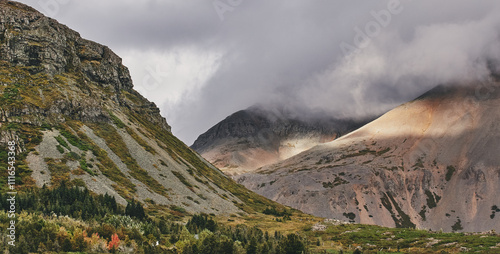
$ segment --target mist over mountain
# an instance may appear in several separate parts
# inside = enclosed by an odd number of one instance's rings
[[[379,1],[368,2],[336,0],[318,3],[295,0],[271,3],[262,0],[233,2],[238,4],[225,13],[222,21],[211,1],[196,3],[184,1],[124,1],[118,0],[56,1],[21,0],[76,29],[87,38],[101,41],[118,53],[130,70],[135,89],[158,106],[177,136],[187,144],[192,144],[198,136],[234,112],[262,102],[284,101],[303,107],[328,111],[340,118],[383,113],[418,96],[436,85],[466,78],[484,77],[488,59],[499,59],[498,35],[500,2],[493,0],[469,1],[465,0]],[[342,46],[346,44],[356,48],[345,55]],[[54,2],[61,3],[55,8],[43,8]],[[397,4],[389,9],[389,3]]]
[[[370,119],[341,119],[332,117],[324,112],[310,112],[273,105],[258,105],[234,113],[199,136],[191,147],[209,161],[227,174],[234,175],[253,171],[262,166],[283,160],[306,150],[318,144],[329,142],[367,123]]]
[[[271,199],[314,215],[393,227],[412,227],[450,231],[476,231],[499,230],[500,226],[495,216],[500,199],[496,193],[500,184],[499,158],[496,153],[500,144],[498,128],[500,121],[500,84],[495,70],[489,80],[438,86],[413,101],[403,104],[364,126],[334,141],[320,145],[282,162],[264,167],[256,172],[237,176],[238,181],[250,189]]]

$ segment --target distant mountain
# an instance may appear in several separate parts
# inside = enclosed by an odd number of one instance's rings
[[[112,195],[122,206],[134,199],[142,202],[148,209],[176,213],[180,212],[226,214],[245,211],[257,211],[276,204],[247,190],[233,181],[172,135],[170,128],[154,103],[150,102],[135,91],[127,68],[123,66],[121,58],[106,46],[81,38],[78,33],[26,5],[11,1],[0,0],[0,149],[7,152],[8,141],[16,141],[18,156],[17,185],[20,191],[34,187],[57,186],[64,182],[71,186],[85,186],[94,193]],[[1,170],[0,179],[2,188],[6,188],[7,170]],[[2,152],[0,160],[2,168],[7,161],[6,153]]]
[[[368,120],[338,119],[321,114],[296,116],[290,110],[274,107],[267,107],[260,105],[236,112],[214,126],[198,138],[191,147],[213,164],[227,174],[234,175],[253,171],[265,165],[274,163],[288,158],[321,143],[329,142],[363,125]]]
[[[449,231],[475,231],[500,230],[500,208],[500,157],[498,153],[500,146],[500,83],[496,81],[487,81],[447,87],[439,86],[415,100],[402,105],[359,129],[332,142],[323,144],[279,163],[265,167],[257,172],[238,176],[238,181],[248,188],[273,200],[318,216],[393,227],[413,227]]]

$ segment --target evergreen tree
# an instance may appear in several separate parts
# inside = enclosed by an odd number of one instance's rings
[[[280,241],[278,248],[278,254],[301,254],[305,249],[304,243],[300,240],[299,236],[295,234],[289,234],[287,237]]]
[[[226,236],[224,235],[222,235],[220,240],[219,247],[219,253],[222,254],[233,254],[234,245],[233,241]]]
[[[247,250],[246,254],[257,254],[257,243],[255,239],[256,238],[252,238],[249,243],[246,249],[247,249]]]
[[[200,252],[204,254],[219,254],[217,246],[217,240],[214,234],[212,234],[214,233],[210,234],[203,240],[202,245],[200,249]]]
[[[125,214],[139,219],[144,219],[146,216],[143,208],[141,203],[139,201],[131,200],[133,201],[129,202],[128,203],[125,210]]]

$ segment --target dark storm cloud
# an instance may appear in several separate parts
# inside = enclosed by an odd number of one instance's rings
[[[205,1],[156,1],[148,0],[144,1],[118,0],[88,0],[84,1],[70,0],[24,0],[23,2],[29,4],[45,14],[71,26],[85,37],[116,47],[164,48],[186,43],[205,43],[205,39],[209,38],[217,32],[217,25],[219,21],[215,15],[212,5]]]
[[[429,0],[419,1],[402,0],[372,1],[305,1],[221,0],[175,1],[89,0],[85,1],[57,0],[25,0],[25,2],[79,31],[84,37],[106,44],[120,54],[130,69],[137,89],[160,106],[175,134],[189,144],[201,133],[231,113],[258,103],[286,104],[293,108],[311,108],[345,116],[353,116],[379,113],[416,96],[439,83],[486,75],[485,58],[499,59],[499,2],[494,0],[488,1],[444,0],[438,2]],[[228,7],[222,21],[213,3]],[[346,56],[346,44],[350,50]],[[59,3],[51,9],[50,4]]]

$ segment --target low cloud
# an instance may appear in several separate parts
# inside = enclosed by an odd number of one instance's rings
[[[380,34],[377,38],[373,38],[368,46],[358,49],[327,69],[322,73],[314,76],[299,90],[298,97],[303,105],[307,105],[312,108],[329,108],[332,113],[347,115],[365,115],[380,113],[417,96],[439,84],[462,83],[469,81],[485,79],[490,73],[488,62],[500,59],[500,18],[494,11],[479,19],[426,25],[414,27],[412,34],[408,34],[410,38],[404,38],[401,34],[393,30]]]
[[[129,66],[137,89],[160,107],[176,135],[189,144],[200,134],[233,112],[257,104],[279,104],[304,111],[313,110],[346,117],[360,116],[380,113],[415,97],[438,84],[467,79],[482,78],[487,75],[486,63],[490,59],[499,60],[500,2],[493,0],[469,1],[465,0],[421,1],[402,0],[370,1],[303,1],[295,0],[274,2],[259,0],[217,1],[232,7],[221,14],[214,6],[214,1],[147,0],[143,1],[121,0],[98,1],[22,0],[81,33],[83,37],[108,45],[124,59],[124,63]],[[365,33],[370,41],[358,45],[359,30]],[[158,83],[151,82],[151,72],[159,72]],[[48,3],[58,3],[57,8],[47,9]],[[345,44],[351,45],[351,52],[345,53]],[[381,13],[391,13],[389,20]]]

